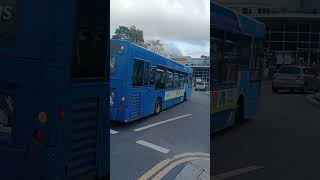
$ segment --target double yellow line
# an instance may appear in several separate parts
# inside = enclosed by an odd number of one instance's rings
[[[185,153],[177,155],[176,155],[173,157],[160,162],[138,179],[139,180],[148,180],[150,179],[155,180],[159,180],[169,173],[172,170],[177,166],[183,163],[190,161],[202,159],[205,160],[210,160],[210,155],[206,153],[197,152],[195,153]]]

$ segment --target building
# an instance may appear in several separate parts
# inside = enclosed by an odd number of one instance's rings
[[[308,66],[315,64],[320,64],[320,0],[271,0],[267,1],[263,0],[216,0],[224,5],[242,13],[257,19],[266,24],[266,32],[265,49],[267,61],[267,67],[274,67],[283,64],[292,64]]]
[[[201,56],[200,58],[193,58],[189,56],[184,56],[180,57],[172,57],[171,59],[180,63],[187,66],[191,67],[193,70],[193,81],[199,80],[209,82],[210,80],[210,61],[209,57],[205,56]]]

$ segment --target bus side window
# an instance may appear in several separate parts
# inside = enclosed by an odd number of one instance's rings
[[[179,80],[180,86],[180,88],[184,88],[184,84],[185,82],[183,73],[180,73],[179,75],[180,77],[179,78],[180,82]]]
[[[165,68],[161,66],[157,66],[156,81],[156,89],[165,89],[166,75],[166,70]]]
[[[169,69],[167,69],[167,78],[166,89],[170,89],[173,88],[174,78],[174,74],[173,70]]]
[[[134,61],[133,74],[133,81],[132,85],[135,86],[141,86],[143,85],[143,81],[144,65],[144,61],[139,60],[135,59]]]
[[[179,72],[177,71],[175,71],[174,78],[174,88],[179,88]]]
[[[155,84],[155,79],[156,71],[156,67],[152,66],[150,70],[150,73],[149,86],[154,86]]]
[[[145,63],[144,76],[144,85],[147,86],[148,86],[149,80],[149,76],[150,70],[149,72],[150,64],[149,62],[145,62],[144,65]]]

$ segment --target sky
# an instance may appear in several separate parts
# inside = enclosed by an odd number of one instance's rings
[[[159,40],[177,51],[181,51],[182,55],[186,56],[197,57],[204,55],[209,56],[210,32],[210,0],[111,0],[110,2],[111,34],[114,34],[116,28],[121,25],[128,26],[134,25],[138,29],[143,30],[145,40]]]

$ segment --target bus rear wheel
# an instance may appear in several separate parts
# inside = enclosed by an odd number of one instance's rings
[[[159,114],[161,112],[161,108],[162,104],[160,99],[158,99],[155,104],[154,110],[154,114]]]

